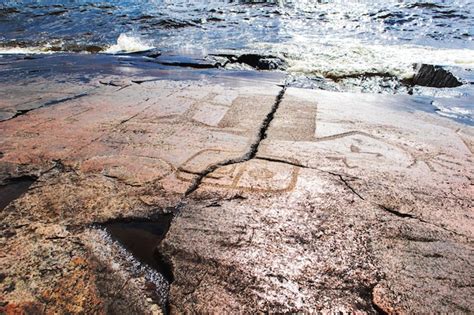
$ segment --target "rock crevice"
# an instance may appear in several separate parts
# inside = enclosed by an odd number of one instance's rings
[[[240,163],[248,161],[252,159],[257,155],[259,147],[261,142],[266,138],[268,129],[278,109],[285,94],[286,88],[287,88],[285,84],[277,96],[275,102],[272,107],[270,111],[262,122],[259,129],[256,137],[254,141],[250,146],[247,152],[241,156],[236,158],[230,159],[213,164],[207,167],[206,169],[199,173],[191,185],[185,193],[185,197],[189,195],[198,189],[203,180],[206,176],[220,168],[226,166]]]
[[[15,114],[13,116],[5,120],[10,120],[28,113],[28,112],[41,108],[55,105],[73,100],[75,100],[86,96],[90,94],[86,93],[81,93],[75,95],[63,98],[48,101],[38,106],[35,106],[27,109],[23,109],[17,110]]]

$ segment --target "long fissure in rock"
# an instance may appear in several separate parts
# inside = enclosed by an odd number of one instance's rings
[[[288,165],[309,169],[313,169],[322,172],[330,174],[337,177],[340,181],[347,188],[354,194],[359,198],[364,201],[366,199],[359,193],[349,184],[348,180],[343,177],[343,175],[336,173],[319,169],[315,167],[311,167],[303,164],[290,161],[278,158],[269,157],[261,156],[257,156],[256,159],[273,162],[286,164]]]
[[[262,122],[259,129],[255,140],[250,146],[248,151],[243,155],[237,158],[227,160],[213,164],[198,174],[196,178],[188,189],[185,193],[185,197],[189,195],[198,189],[200,185],[206,176],[215,171],[219,168],[230,165],[244,162],[248,161],[252,159],[257,155],[260,144],[267,136],[267,132],[271,122],[280,105],[288,86],[284,85],[279,93],[276,98],[275,102],[270,111]]]
[[[406,219],[413,219],[425,224],[427,224],[443,230],[461,237],[469,237],[465,235],[452,230],[445,227],[445,226],[428,221],[412,214],[400,212],[392,208],[379,204],[375,204],[378,205],[380,209],[398,217]]]
[[[380,208],[385,211],[389,212],[389,213],[397,216],[403,218],[417,218],[413,215],[408,213],[403,213],[396,210],[392,208],[388,207],[384,205],[379,205]]]
[[[418,217],[412,214],[400,212],[394,209],[377,203],[366,199],[351,185],[348,180],[344,178],[344,175],[332,172],[319,169],[315,167],[311,167],[303,164],[297,163],[283,159],[273,157],[259,156],[255,158],[258,159],[272,162],[281,163],[298,167],[317,170],[326,173],[330,174],[337,177],[342,184],[347,188],[355,195],[362,200],[368,201],[372,204],[378,206],[380,209],[398,217],[403,218],[413,219],[423,223],[431,225],[449,232],[462,237],[466,237],[466,235],[450,230],[445,227],[428,221]]]
[[[86,93],[82,93],[80,94],[79,94],[63,98],[54,100],[51,100],[39,106],[27,109],[21,110],[17,110],[17,112],[10,118],[5,120],[10,120],[26,114],[31,111],[45,107],[51,106],[69,101],[78,99],[86,96],[90,94]]]
[[[160,273],[170,285],[173,281],[173,271],[169,263],[162,256],[158,250],[158,246],[165,237],[172,223],[174,217],[174,213],[163,214],[148,220],[144,219],[133,219],[108,222],[102,225],[112,238],[120,243],[139,261],[151,267]],[[184,197],[186,197],[197,189],[207,175],[224,166],[248,161],[256,157],[260,144],[267,136],[268,129],[278,109],[286,91],[286,84],[278,94],[272,108],[261,123],[254,141],[249,147],[248,151],[243,155],[237,158],[224,161],[214,164],[210,166],[200,173],[196,173],[197,177],[185,193]],[[161,297],[163,312],[167,313],[169,310],[167,305],[168,299],[167,295]]]

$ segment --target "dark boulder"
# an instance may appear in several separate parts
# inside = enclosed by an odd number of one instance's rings
[[[257,66],[258,69],[265,70],[273,70],[280,69],[284,68],[285,64],[284,61],[279,58],[273,57],[271,58],[261,58],[258,63]]]
[[[415,66],[416,74],[412,82],[413,85],[442,88],[447,87],[457,87],[463,84],[450,72],[446,70],[439,66],[430,65],[426,64],[417,64]]]
[[[145,53],[145,56],[151,58],[156,58],[162,55],[161,51],[154,49],[151,50]]]
[[[225,58],[227,61],[223,65],[236,63],[245,64],[250,66],[258,70],[269,70],[284,69],[286,66],[286,62],[280,58],[276,57],[277,56],[254,54],[244,54],[240,55],[226,54],[212,54],[208,57],[219,58]]]
[[[267,56],[256,54],[244,54],[237,57],[237,62],[246,64],[254,68],[261,70],[273,70],[281,68],[284,66],[284,61],[278,57],[272,56]]]

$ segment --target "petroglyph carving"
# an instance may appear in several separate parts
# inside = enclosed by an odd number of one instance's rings
[[[81,166],[81,171],[88,173],[100,173],[105,176],[118,179],[131,184],[140,184],[161,179],[170,174],[175,170],[174,166],[168,162],[159,158],[136,156],[112,155],[110,156],[99,156],[86,160]]]
[[[222,167],[211,173],[202,181],[202,185],[210,186],[227,189],[235,189],[254,192],[285,192],[293,190],[296,184],[299,173],[299,167],[275,162],[254,159],[243,163],[234,164]],[[178,171],[177,176],[180,180],[191,182],[195,176],[192,170],[197,161],[207,160],[219,150],[203,150],[189,159]]]
[[[435,168],[435,165],[440,166],[442,168],[447,169],[453,171],[457,170],[458,168],[462,168],[462,164],[458,161],[450,160],[448,155],[438,152],[433,153],[416,154],[412,163],[407,167],[410,168],[414,167],[417,163],[422,162],[433,172],[437,172],[437,168]],[[441,157],[444,156],[444,158]],[[439,171],[439,166],[438,168]]]

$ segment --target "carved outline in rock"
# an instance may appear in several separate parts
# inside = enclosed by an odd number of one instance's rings
[[[250,187],[243,186],[239,186],[239,182],[241,178],[248,170],[248,166],[243,162],[234,164],[233,163],[231,170],[223,174],[230,174],[238,168],[235,176],[231,184],[210,183],[205,181],[202,182],[203,185],[208,186],[221,188],[228,189],[234,189],[243,191],[256,192],[287,192],[292,191],[295,187],[298,179],[299,173],[299,167],[295,165],[292,165],[291,175],[290,180],[288,184],[285,188],[279,189],[269,189]],[[224,152],[235,153],[232,151],[228,151],[217,149],[205,149],[198,152],[192,156],[179,167],[177,171],[176,176],[179,180],[186,182],[191,182],[194,180],[192,178],[188,178],[183,176],[183,174],[195,174],[195,173],[186,169],[186,165],[191,161],[197,157],[209,151],[214,152]],[[289,159],[296,164],[300,164],[297,160],[293,159]],[[220,168],[206,176],[210,178],[212,174],[222,168]],[[272,161],[265,161],[268,163],[272,163]],[[212,178],[216,179],[215,177]]]

